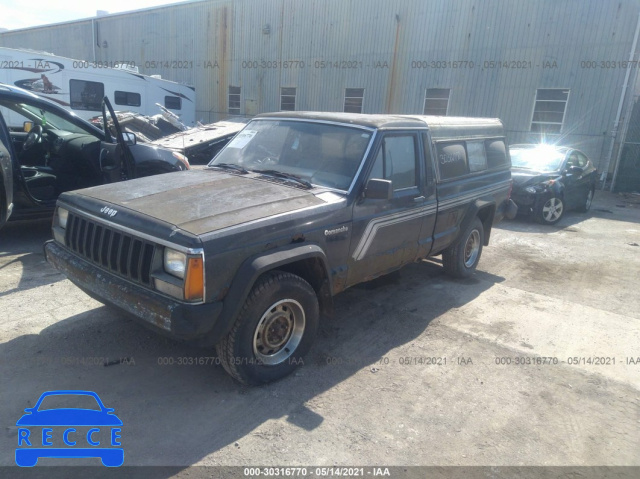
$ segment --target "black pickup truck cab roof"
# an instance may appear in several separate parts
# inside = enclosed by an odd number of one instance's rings
[[[172,174],[170,182],[162,177],[151,177],[120,184],[74,191],[60,196],[53,226],[54,239],[45,246],[47,259],[93,297],[129,312],[148,325],[175,338],[195,340],[204,345],[214,345],[224,368],[238,380],[252,384],[267,382],[289,374],[312,344],[321,314],[331,312],[333,296],[350,287],[429,256],[442,255],[444,269],[453,276],[466,277],[473,274],[496,221],[515,213],[509,196],[511,186],[510,163],[501,122],[496,119],[447,118],[400,115],[363,115],[310,112],[283,112],[256,116],[204,169]]]

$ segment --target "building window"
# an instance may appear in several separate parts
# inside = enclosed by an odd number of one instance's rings
[[[228,103],[228,113],[237,115],[241,115],[240,107],[241,101],[240,97],[241,93],[241,87],[229,86]]]
[[[165,108],[175,110],[180,110],[181,108],[181,99],[180,97],[172,96],[165,96]]]
[[[424,114],[427,115],[446,116],[448,111],[448,106],[450,93],[450,89],[435,88],[431,89],[427,89],[424,104]]]
[[[70,88],[70,105],[72,109],[81,110],[98,111],[102,111],[102,103],[104,96],[104,84],[97,82],[78,80],[70,80],[69,84]]]
[[[116,105],[133,106],[137,107],[141,106],[141,96],[139,93],[120,91],[114,91],[114,100]]]
[[[282,87],[281,90],[281,102],[280,111],[295,111],[296,95],[296,87]]]
[[[552,133],[561,133],[569,93],[569,90],[563,89],[538,89],[537,91],[531,127],[531,132]]]
[[[364,92],[364,88],[346,88],[345,91],[344,112],[355,113],[362,113],[363,102]]]

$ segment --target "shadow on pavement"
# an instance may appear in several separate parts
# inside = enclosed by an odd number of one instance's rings
[[[125,465],[171,465],[185,468],[227,446],[235,444],[247,435],[260,435],[259,427],[272,419],[285,418],[290,423],[310,432],[323,423],[322,409],[312,410],[308,405],[313,399],[356,374],[365,374],[394,348],[412,341],[424,333],[432,321],[451,309],[466,305],[504,278],[480,271],[469,280],[448,280],[436,261],[424,261],[406,267],[401,271],[351,289],[336,297],[335,317],[322,322],[316,343],[300,369],[286,379],[261,387],[244,387],[233,381],[216,362],[213,351],[199,349],[158,336],[115,310],[103,307],[67,318],[35,334],[21,336],[0,345],[2,387],[0,393],[5,423],[10,426],[47,390],[78,389],[96,391],[107,407],[112,407],[123,422],[123,446],[125,450]],[[0,436],[0,466],[12,466],[18,436],[17,427]],[[171,477],[177,470],[153,469],[153,477]],[[57,465],[61,460],[41,459],[43,465]],[[80,464],[95,465],[98,460],[80,460]],[[60,478],[69,470],[61,467]],[[56,470],[48,468],[47,478]]]

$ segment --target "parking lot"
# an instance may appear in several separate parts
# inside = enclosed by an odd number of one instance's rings
[[[275,384],[254,388],[237,385],[217,364],[214,351],[195,348],[158,336],[118,312],[90,299],[44,261],[41,244],[50,237],[49,221],[11,223],[0,232],[0,398],[2,409],[0,466],[13,466],[18,434],[15,422],[46,390],[73,389],[95,391],[124,423],[122,437],[126,465],[168,465],[186,468],[193,465],[375,465],[640,466],[640,215],[640,197],[598,191],[590,214],[568,212],[556,226],[542,226],[523,218],[501,223],[493,230],[489,247],[485,248],[476,275],[467,281],[446,278],[437,260],[414,264],[394,274],[351,289],[336,298],[335,316],[321,325],[320,335],[302,369]],[[54,459],[42,459],[42,464],[59,464]]]

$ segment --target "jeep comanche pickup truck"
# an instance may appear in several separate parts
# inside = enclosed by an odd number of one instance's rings
[[[509,197],[511,188],[510,161],[501,122],[496,119],[302,112],[284,112],[256,116],[204,169],[174,173],[65,193],[59,198],[53,222],[54,239],[45,244],[46,259],[92,297],[126,311],[148,325],[173,337],[216,347],[218,357],[228,373],[245,384],[260,384],[280,378],[294,370],[313,343],[321,313],[331,312],[333,296],[350,287],[429,256],[442,255],[444,269],[456,278],[472,275],[495,222],[516,212]]]

